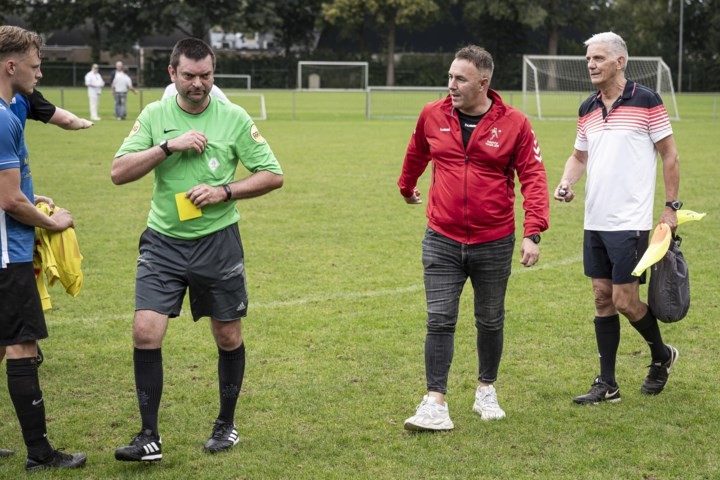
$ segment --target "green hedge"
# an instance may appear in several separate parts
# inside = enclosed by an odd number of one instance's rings
[[[296,89],[297,60],[338,61],[354,61],[365,60],[369,62],[369,85],[385,86],[386,67],[384,55],[375,55],[371,59],[339,57],[336,52],[322,51],[300,57],[293,56],[289,59],[283,56],[267,54],[249,54],[241,51],[236,54],[218,53],[217,73],[251,75],[253,88],[262,89]],[[452,52],[431,54],[402,54],[395,67],[395,86],[445,86],[447,82],[447,72],[453,57]],[[720,91],[720,60],[686,61],[683,79],[683,92],[707,92]],[[90,69],[91,63],[43,62],[42,69],[44,76],[40,85],[51,86],[83,86],[85,73]],[[491,87],[500,90],[520,90],[522,85],[522,55],[518,54],[495,59],[496,66]],[[169,83],[168,68],[170,50],[147,54],[143,70],[143,87],[164,87]]]

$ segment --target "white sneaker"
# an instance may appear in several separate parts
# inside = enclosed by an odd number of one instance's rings
[[[497,393],[493,385],[489,385],[484,387],[478,387],[475,394],[476,399],[473,406],[473,411],[474,411],[481,415],[482,420],[498,420],[504,418],[506,415],[499,405],[497,399]]]
[[[407,430],[418,431],[433,430],[431,431],[451,430],[455,427],[449,416],[449,409],[447,403],[443,405],[438,404],[435,398],[425,395],[422,402],[418,406],[415,415],[405,420],[404,427]]]

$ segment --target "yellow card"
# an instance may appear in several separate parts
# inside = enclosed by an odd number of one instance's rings
[[[194,205],[191,200],[185,197],[185,192],[176,193],[175,197],[180,221],[185,221],[190,219],[197,218],[202,216],[202,210]]]

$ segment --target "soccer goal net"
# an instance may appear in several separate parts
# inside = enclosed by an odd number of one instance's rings
[[[591,93],[597,90],[590,81],[585,56],[523,55],[523,110],[528,116],[543,119],[577,119],[578,107]],[[678,120],[679,116],[670,70],[661,57],[630,57],[626,68],[625,77],[655,90],[661,97],[671,119]]]
[[[416,119],[424,106],[428,103],[444,98],[448,93],[447,87],[391,87],[371,86],[367,88],[366,107],[366,119]]]
[[[297,71],[297,90],[365,90],[369,84],[369,69],[368,62],[346,62],[324,61],[299,61]]]
[[[220,88],[224,90],[229,89],[245,89],[250,90],[252,87],[252,79],[250,74],[215,74],[214,76],[215,84]]]

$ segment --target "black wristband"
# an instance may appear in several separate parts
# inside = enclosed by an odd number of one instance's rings
[[[530,239],[532,241],[536,244],[539,244],[541,240],[541,238],[539,234],[533,234],[525,237],[526,238]]]
[[[670,208],[676,211],[682,208],[683,204],[683,202],[679,200],[674,200],[665,203],[665,206]]]
[[[232,197],[232,192],[230,187],[228,186],[230,185],[225,184],[224,186],[223,184],[224,191],[225,189],[226,197],[225,202],[229,201]]]
[[[167,157],[171,156],[173,154],[172,153],[169,148],[167,140],[163,140],[159,145],[159,147],[163,150]]]

